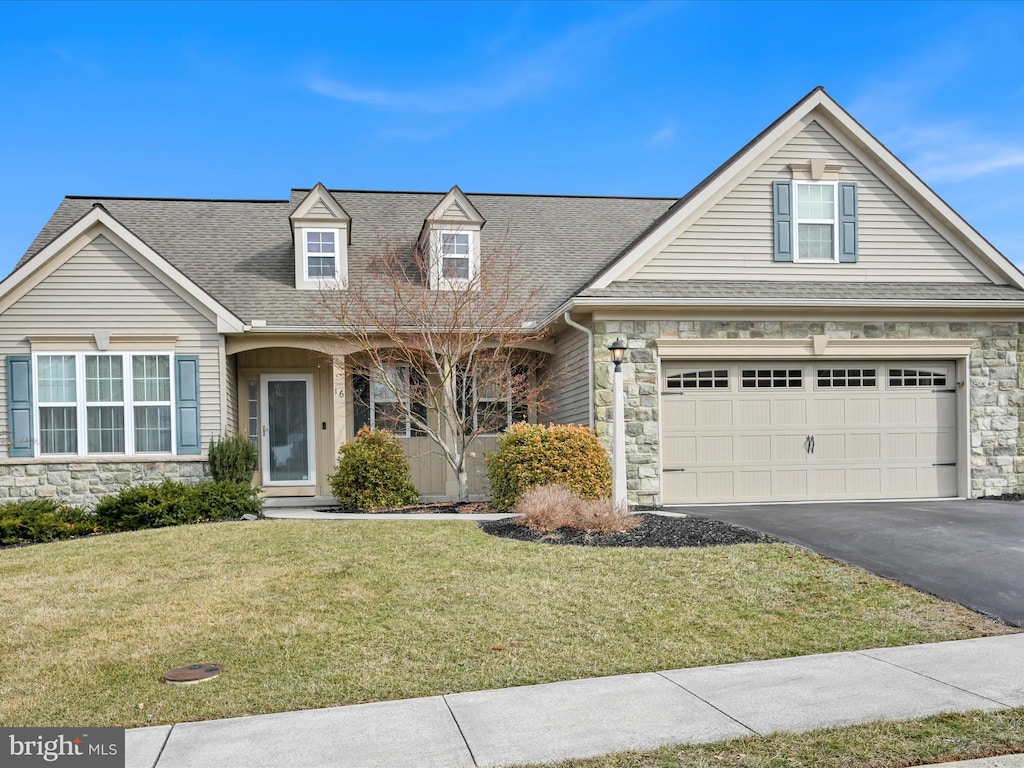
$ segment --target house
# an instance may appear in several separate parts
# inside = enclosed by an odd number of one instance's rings
[[[533,323],[548,332],[544,365],[561,373],[548,419],[590,425],[608,441],[612,408],[608,344],[623,338],[629,498],[641,504],[997,495],[1022,490],[1019,441],[1022,401],[1019,358],[1024,340],[1024,275],[819,87],[812,91],[681,199],[404,192],[295,189],[288,200],[208,200],[66,197],[0,289],[1,429],[8,437],[0,462],[0,497],[54,495],[87,502],[125,482],[163,475],[201,477],[210,438],[226,433],[249,434],[261,449],[256,481],[268,495],[325,495],[336,448],[388,403],[358,407],[344,350],[313,318],[325,280],[344,292],[351,278],[371,269],[379,233],[412,241],[432,232],[430,289],[461,290],[487,268],[486,242],[501,232],[520,247],[519,281],[542,292]],[[452,495],[454,479],[426,439],[405,428],[399,432],[423,494]],[[480,457],[469,471],[474,490],[486,491]]]

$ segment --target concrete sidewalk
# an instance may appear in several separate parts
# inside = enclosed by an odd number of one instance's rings
[[[707,742],[779,731],[801,731],[887,719],[918,718],[942,712],[998,709],[1024,705],[1024,633],[998,637],[590,679],[505,689],[128,730],[126,768],[423,768],[494,766],[528,762],[545,762],[688,742]],[[971,768],[1024,767],[1024,755],[963,763]]]

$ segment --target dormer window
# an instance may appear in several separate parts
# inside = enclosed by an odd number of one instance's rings
[[[351,218],[334,197],[322,184],[318,183],[305,197],[290,216],[294,246],[295,284],[296,289],[317,290],[347,287],[347,255],[351,230]]]
[[[421,234],[420,246],[425,249],[429,269],[430,287],[434,289],[447,290],[475,289],[479,287],[481,231],[485,221],[470,200],[458,187],[454,186],[439,202],[426,217]]]
[[[305,229],[304,233],[305,243],[305,275],[307,280],[335,280],[339,272],[338,259],[338,230],[330,229]]]
[[[440,256],[441,277],[446,280],[457,280],[468,281],[471,277],[470,244],[471,238],[468,232],[440,232]]]

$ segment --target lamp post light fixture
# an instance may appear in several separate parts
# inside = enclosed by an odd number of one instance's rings
[[[613,379],[613,436],[612,469],[613,501],[616,505],[627,505],[626,465],[625,454],[624,401],[621,365],[627,346],[621,339],[617,339],[608,346],[614,366]]]

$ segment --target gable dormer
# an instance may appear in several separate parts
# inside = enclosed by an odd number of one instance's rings
[[[436,289],[459,289],[479,287],[480,269],[480,239],[485,220],[457,185],[446,194],[425,219],[422,232],[422,244],[428,259],[430,287]]]
[[[350,240],[351,218],[323,184],[318,182],[300,203],[290,217],[295,251],[295,288],[300,289],[319,289],[325,287],[347,287],[347,251]]]

